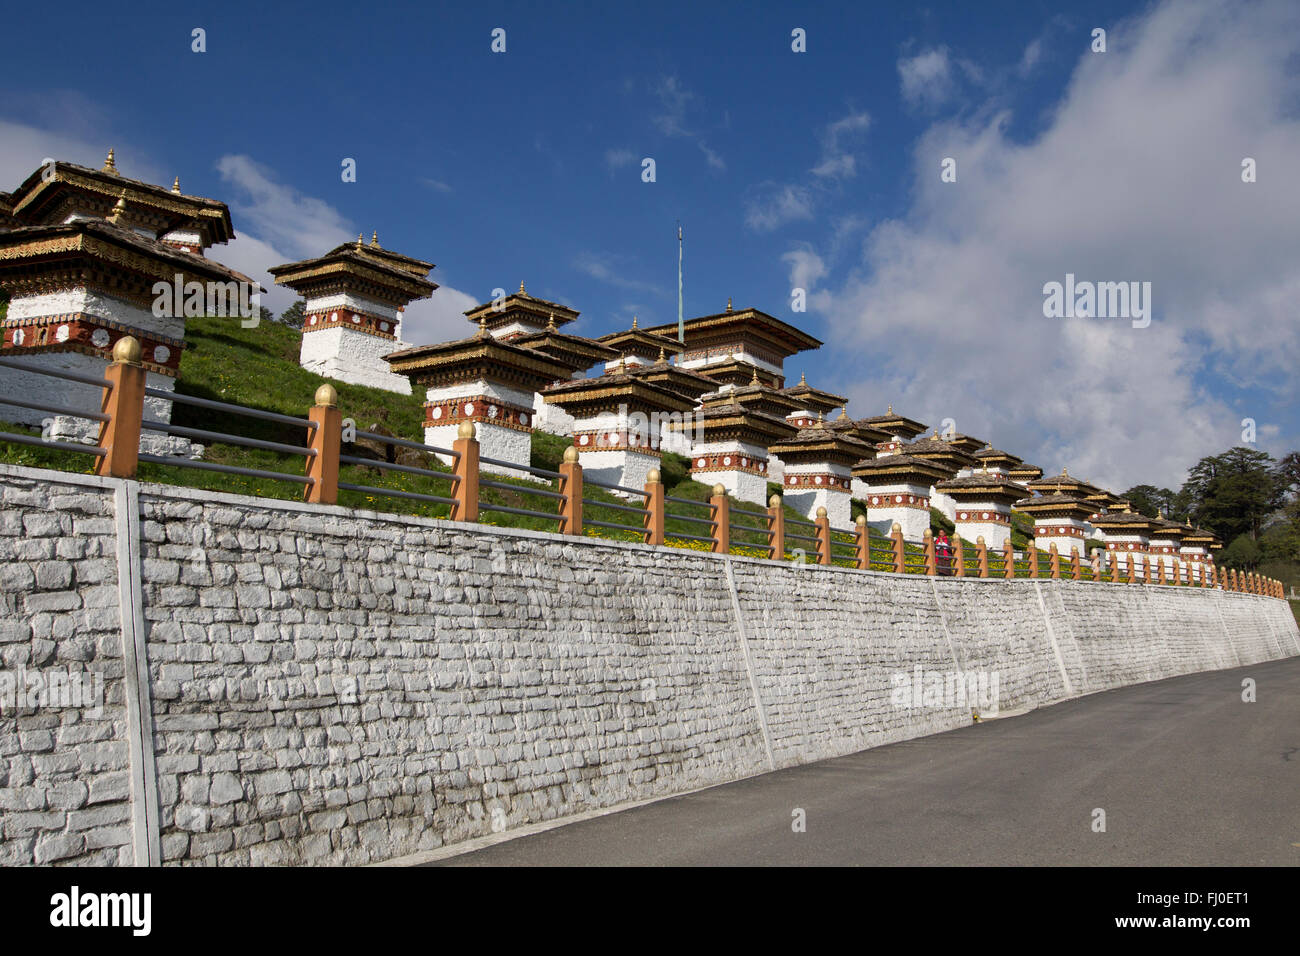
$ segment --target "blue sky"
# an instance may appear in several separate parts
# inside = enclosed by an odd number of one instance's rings
[[[310,5],[292,11],[240,4],[25,7],[12,24],[27,35],[61,40],[10,45],[0,69],[0,188],[12,188],[47,155],[98,166],[110,144],[124,173],[229,202],[240,239],[209,254],[252,274],[377,228],[383,245],[437,263],[435,300],[412,308],[404,337],[421,343],[469,333],[460,311],[524,280],[530,292],[580,309],[582,335],[676,319],[676,223],[686,228],[686,315],[751,305],[803,326],[829,345],[788,362],[788,374],[849,395],[853,415],[880,414],[886,404],[937,426],[943,419],[1054,471],[1062,466],[1118,489],[1140,481],[1177,485],[1196,458],[1240,442],[1242,417],[1256,419],[1260,447],[1279,455],[1300,445],[1296,392],[1298,262],[1300,19],[1287,3],[1232,4],[1190,0],[1181,4],[1059,3],[889,5],[663,4]],[[1044,318],[1041,287],[1070,273],[1098,281],[1152,281],[1155,321],[1145,330],[1120,320]],[[1256,157],[1260,181],[1241,184],[1239,161]],[[957,157],[958,182],[940,183],[939,161]],[[809,311],[791,313],[793,287],[808,289]],[[1094,26],[1108,30],[1106,54],[1089,50]],[[342,158],[357,159],[357,182],[340,180]],[[490,52],[492,28],[506,29],[506,53]],[[791,52],[793,28],[807,31],[807,53]],[[642,158],[655,159],[657,182],[641,182]],[[206,29],[206,53],[191,52],[193,28]]]

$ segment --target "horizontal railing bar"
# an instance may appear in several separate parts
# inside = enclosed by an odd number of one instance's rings
[[[809,527],[816,527],[815,522],[807,521],[800,519],[790,517],[786,517],[786,523]]]
[[[376,434],[358,429],[354,435],[381,442],[449,456],[456,458],[460,458],[460,453],[453,450],[429,445],[414,441],[395,437]]]
[[[584,476],[584,483],[605,489],[622,491],[643,497],[649,497],[649,492],[617,484],[604,482],[594,479],[588,478]]]
[[[592,525],[615,530],[627,531],[642,537],[646,533],[644,528],[599,521],[592,519],[588,519],[584,518],[584,525]]]
[[[349,484],[340,482],[337,487],[341,490],[346,490],[364,493],[370,493],[381,496],[390,496],[452,505],[456,503],[456,499],[401,490]]]
[[[689,522],[706,525],[712,527],[716,527],[717,522],[707,519],[666,513],[665,518]]]
[[[146,387],[144,391],[146,396],[168,400],[211,410],[224,411],[269,421],[301,427],[315,429],[318,425],[311,420],[213,400],[200,398],[170,391]]]
[[[479,507],[479,511],[490,511],[525,516],[537,517],[557,521],[561,519],[560,515],[547,513],[525,509],[514,508],[498,505],[493,505],[480,502]]]
[[[0,358],[0,366],[1,366],[67,380],[98,387],[112,387],[112,383],[104,378],[85,375],[69,372],[35,367],[27,363],[6,358]]]
[[[157,431],[180,437],[201,439],[213,443],[232,444],[280,452],[305,457],[315,457],[317,453],[316,449],[221,433],[173,425],[168,423],[146,420],[140,426],[146,430]]]
[[[53,414],[86,419],[101,422],[106,422],[110,420],[108,415],[97,412],[83,412],[61,406],[48,405],[10,398],[0,398],[0,405],[10,405],[40,411],[48,412]]]
[[[708,543],[712,543],[712,538],[682,533],[675,533],[670,535],[666,535],[666,540],[677,539],[684,539]]]
[[[339,455],[339,461],[344,464],[350,464],[378,468],[382,470],[392,470],[456,482],[460,481],[460,477],[453,474],[377,460],[361,458],[354,456]]]
[[[525,472],[529,474],[543,476],[554,479],[560,477],[559,472],[552,472],[531,466],[508,461],[501,460],[480,456],[479,463],[485,463],[507,468],[512,470]]]
[[[702,501],[691,499],[687,499],[668,495],[664,495],[665,501],[680,503],[699,507],[712,508],[711,502],[706,501]]]
[[[91,446],[74,443],[46,440],[38,436],[14,433],[0,432],[0,440],[21,444],[42,447],[47,447],[55,450],[85,453],[100,457],[106,454],[106,449],[100,446]]]
[[[611,509],[635,514],[643,516],[648,513],[644,507],[639,507],[601,502],[590,499],[584,498],[583,502],[594,507]]]
[[[733,505],[730,510],[734,514],[738,514],[770,520],[771,516],[767,511],[759,511],[741,508]]]
[[[819,541],[816,537],[805,536],[792,533],[787,531],[786,536],[787,539],[792,539],[816,543]]]
[[[198,461],[182,458],[139,453],[138,460],[162,465],[171,465],[208,471],[275,480],[279,480],[311,485],[315,485],[315,479],[308,476],[298,476],[282,473]]]
[[[528,487],[490,480],[480,479],[479,486],[526,494],[537,495],[558,500],[564,500],[566,495],[546,489]]]

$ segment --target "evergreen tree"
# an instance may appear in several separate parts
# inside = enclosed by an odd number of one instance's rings
[[[304,312],[305,300],[299,299],[286,309],[280,316],[279,321],[284,324],[297,329],[302,329],[304,322]]]

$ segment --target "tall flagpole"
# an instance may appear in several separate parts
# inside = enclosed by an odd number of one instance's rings
[[[678,232],[679,252],[678,277],[678,335],[679,343],[684,343],[683,295],[682,288],[682,275],[683,239],[682,228],[679,222]]]

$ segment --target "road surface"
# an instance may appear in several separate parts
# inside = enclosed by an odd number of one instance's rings
[[[1300,657],[1241,668],[1193,675],[1096,694],[1025,714],[759,776],[577,822],[438,861],[437,865],[1300,865]],[[1242,680],[1255,679],[1257,702],[1242,702]],[[1105,832],[1093,831],[1096,809],[1105,811]],[[796,810],[803,810],[807,830],[795,833]]]

